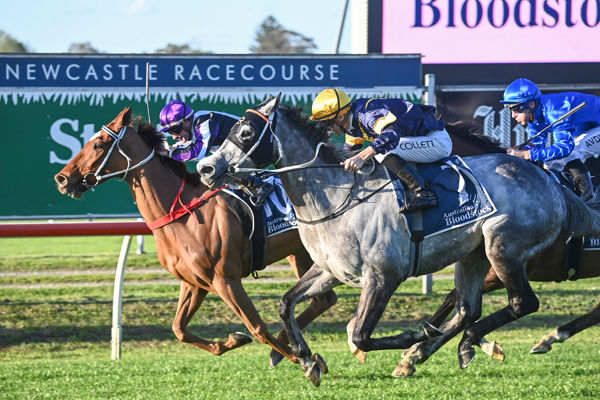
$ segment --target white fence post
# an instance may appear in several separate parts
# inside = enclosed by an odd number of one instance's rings
[[[137,235],[137,249],[136,254],[141,254],[145,253],[144,246],[144,236],[142,235]],[[140,222],[144,222],[144,219],[142,218],[138,218],[137,221]]]
[[[115,276],[115,280],[113,296],[113,304],[112,327],[111,335],[112,353],[111,359],[118,360],[121,358],[121,342],[122,336],[121,327],[122,299],[124,276],[129,249],[131,244],[132,235],[124,236]]]
[[[429,105],[436,106],[435,91],[435,74],[425,74],[424,79],[424,83],[425,89],[424,96],[423,100],[424,104]],[[431,294],[433,291],[433,278],[431,274],[427,274],[422,277],[422,294]]]

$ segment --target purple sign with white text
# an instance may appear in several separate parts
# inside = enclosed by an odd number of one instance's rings
[[[383,54],[418,53],[424,54],[423,63],[504,63],[527,62],[600,62],[600,54],[597,50],[600,37],[600,0],[594,0],[383,0],[382,50]]]

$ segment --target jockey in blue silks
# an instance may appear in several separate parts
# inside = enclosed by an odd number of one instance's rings
[[[416,104],[400,99],[376,99],[360,98],[352,101],[348,95],[339,89],[326,89],[315,98],[312,105],[312,120],[329,122],[336,135],[346,134],[346,147],[353,150],[362,149],[364,139],[373,140],[371,145],[341,163],[346,171],[358,171],[363,165],[365,161],[373,157],[399,177],[408,187],[408,198],[404,207],[400,212],[408,212],[437,205],[437,199],[417,170],[406,162],[423,163],[434,162],[450,155],[452,143],[442,121],[435,117],[435,107]]]
[[[561,121],[533,140],[522,150],[508,148],[507,153],[527,160],[544,162],[544,167],[561,170],[566,169],[571,173],[581,197],[587,200],[592,194],[592,184],[589,171],[583,162],[591,156],[597,157],[600,153],[600,97],[576,92],[568,92],[542,95],[538,87],[531,80],[520,78],[511,83],[505,90],[502,103],[512,111],[512,116],[516,122],[528,127],[530,137],[536,134],[582,102],[586,103],[585,107]],[[553,145],[546,146],[548,133],[552,133]]]
[[[160,111],[160,131],[169,133],[177,141],[173,146],[167,146],[163,154],[177,161],[197,161],[205,157],[208,152],[216,149],[223,143],[231,128],[241,118],[227,113],[202,110],[195,113],[190,106],[180,100],[172,100]],[[261,205],[274,188],[273,185],[255,177],[250,177],[246,186],[254,204]]]

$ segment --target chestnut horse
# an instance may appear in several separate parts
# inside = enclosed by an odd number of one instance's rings
[[[153,230],[159,262],[172,274],[181,281],[180,294],[172,329],[177,339],[218,355],[249,343],[253,339],[242,333],[233,333],[223,342],[210,341],[192,334],[188,329],[188,324],[209,291],[220,296],[240,318],[253,336],[292,361],[298,362],[287,344],[287,337],[281,331],[278,338],[272,336],[242,285],[241,278],[250,275],[251,245],[236,214],[230,209],[222,196],[217,195],[210,198],[191,212],[168,224]],[[138,133],[133,127],[131,108],[125,108],[113,121],[92,137],[84,147],[55,177],[59,192],[78,199],[87,189],[117,175],[127,182],[142,216],[147,222],[154,221],[168,214],[184,179],[186,184],[180,195],[181,205],[206,194],[208,188],[200,183],[198,174],[189,172],[185,164],[157,154],[164,138],[152,125],[141,122]],[[296,228],[268,238],[268,264],[287,257],[298,278],[305,274],[313,263],[310,256],[302,244]],[[302,314],[302,324],[306,325],[336,302],[335,292],[331,291],[315,298]]]
[[[553,281],[565,281],[568,272],[565,266],[565,260],[567,249],[567,237],[561,236],[544,252],[531,259],[527,264],[527,274],[530,281],[548,282]],[[472,128],[461,123],[447,124],[447,130],[453,142],[453,154],[464,156],[479,155],[489,153],[503,153],[507,151],[486,137],[475,133]],[[600,302],[588,313],[573,320],[557,328],[547,335],[540,339],[530,352],[534,355],[550,351],[554,342],[562,342],[585,329],[600,322]],[[571,279],[591,278],[600,276],[600,267],[597,263],[600,259],[600,250],[588,250],[583,252],[579,268]],[[420,344],[416,344],[404,352],[403,359],[394,372],[394,376],[409,376],[415,373],[414,365],[426,361],[419,349]],[[442,305],[427,322],[439,327],[454,309],[456,297],[456,288],[446,296]],[[505,287],[492,267],[485,278],[483,289],[484,294]],[[504,360],[504,355],[502,347],[494,342],[481,341],[481,346],[485,353],[499,360]],[[594,172],[599,163],[592,163],[590,169]]]

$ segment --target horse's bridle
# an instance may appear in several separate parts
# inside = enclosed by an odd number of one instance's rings
[[[253,145],[248,150],[247,146],[240,142],[236,136],[229,140],[237,146],[245,155],[233,165],[229,167],[229,173],[240,172],[239,166],[248,158],[261,169],[271,164],[276,164],[279,160],[274,162],[267,157],[273,156],[273,141],[277,140],[279,159],[281,156],[281,144],[274,132],[276,121],[276,113],[274,110],[268,117],[253,109],[248,109],[243,118],[238,121],[239,124],[246,120],[249,114],[254,114],[260,117],[264,122],[260,135]],[[262,152],[254,154],[259,147],[261,147]],[[271,156],[264,156],[265,152]],[[268,129],[269,135],[265,135]]]
[[[126,177],[128,172],[145,164],[154,156],[155,150],[153,149],[147,157],[133,166],[131,166],[131,158],[124,153],[120,146],[120,142],[127,130],[127,125],[122,127],[118,134],[106,126],[104,124],[101,129],[115,139],[101,164],[95,172],[86,174],[82,180],[82,184],[91,190],[100,183],[100,181],[117,175],[124,174],[121,178],[123,181]],[[115,147],[116,145],[119,151],[124,156],[127,161],[127,168],[119,171],[101,175],[100,172],[104,167],[111,155]],[[87,179],[91,176],[95,177],[95,183],[88,183]]]

